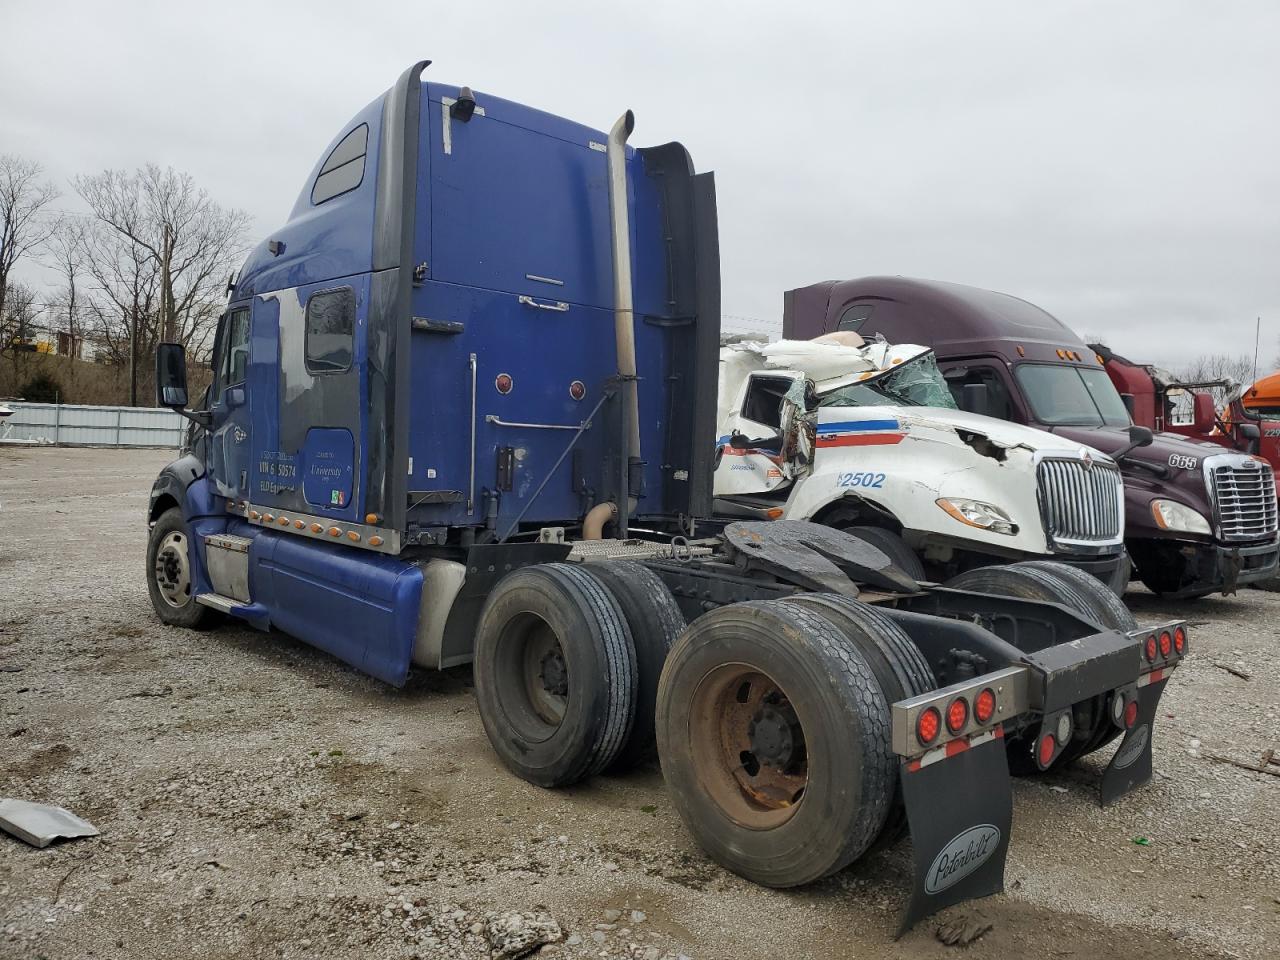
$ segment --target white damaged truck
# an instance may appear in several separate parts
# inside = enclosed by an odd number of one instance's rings
[[[917,345],[868,342],[847,331],[810,341],[742,342],[722,346],[719,382],[715,509],[722,518],[805,519],[856,532],[921,580],[943,581],[970,568],[1003,560],[1052,559],[1083,569],[1121,594],[1131,569],[1125,552],[1123,487],[1120,472],[1111,457],[1045,432],[959,409],[937,367],[931,349]]]

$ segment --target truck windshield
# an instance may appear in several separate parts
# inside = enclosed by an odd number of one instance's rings
[[[890,373],[880,377],[870,383],[859,383],[843,387],[821,396],[819,406],[880,406],[889,405],[941,407],[955,410],[957,406],[944,378],[938,370],[933,352],[927,352],[901,365]]]
[[[1105,370],[1051,364],[1025,363],[1016,366],[1016,376],[1038,421],[1050,425],[1091,426],[1128,426],[1131,421],[1124,404]]]

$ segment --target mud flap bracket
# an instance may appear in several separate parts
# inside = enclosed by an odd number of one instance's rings
[[[927,916],[956,903],[1001,892],[1012,821],[1012,795],[1006,751],[1001,727],[991,732],[951,743],[915,759],[902,759],[900,777],[913,848],[914,875],[912,895],[903,916],[898,937]]]

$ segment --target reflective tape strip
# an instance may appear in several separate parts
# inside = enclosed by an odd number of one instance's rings
[[[876,445],[895,445],[905,440],[905,434],[895,433],[882,433],[878,434],[855,434],[826,437],[819,436],[814,443],[817,448],[825,448]]]
[[[1172,665],[1164,668],[1154,670],[1137,678],[1136,685],[1141,687],[1162,681],[1171,673],[1174,668]]]
[[[991,730],[974,734],[966,738],[962,738],[951,741],[944,745],[933,749],[916,759],[909,761],[907,767],[908,772],[915,772],[922,768],[980,745],[1003,737],[1002,725],[998,725]]]

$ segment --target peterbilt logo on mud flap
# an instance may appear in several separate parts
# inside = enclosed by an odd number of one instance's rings
[[[1117,769],[1124,769],[1133,764],[1142,754],[1147,745],[1150,734],[1149,724],[1144,724],[1137,728],[1117,752],[1113,760],[1113,766]]]
[[[1002,832],[993,824],[983,824],[968,828],[948,842],[935,858],[925,879],[924,888],[927,893],[936,894],[954,885],[982,865],[999,847]]]

